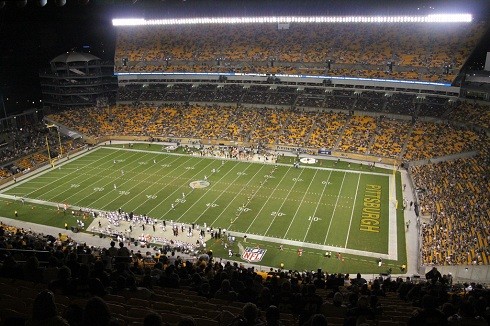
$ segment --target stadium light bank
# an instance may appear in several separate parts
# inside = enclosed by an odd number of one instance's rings
[[[250,24],[273,23],[468,23],[472,22],[472,14],[462,13],[460,14],[434,14],[423,16],[278,16],[256,17],[223,17],[162,19],[127,18],[113,19],[112,22],[113,26],[134,26],[157,25],[186,25],[209,24]]]

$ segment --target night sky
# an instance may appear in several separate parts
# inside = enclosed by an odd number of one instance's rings
[[[38,74],[40,70],[49,68],[49,61],[61,53],[72,50],[87,51],[105,60],[113,60],[115,33],[110,20],[116,17],[159,17],[265,15],[332,15],[340,14],[365,15],[371,14],[390,15],[414,13],[425,14],[431,11],[430,7],[443,8],[439,3],[444,3],[444,12],[469,12],[475,15],[478,20],[490,12],[490,0],[469,0],[465,1],[439,0],[432,1],[426,0],[409,1],[403,0],[305,0],[301,1],[293,0],[144,0],[90,0],[85,6],[78,0],[68,0],[64,7],[55,6],[55,0],[48,0],[48,4],[44,7],[37,6],[37,0],[28,0],[27,6],[20,8],[12,1],[7,1],[5,7],[0,10],[0,90],[8,114],[42,106]],[[489,49],[484,46],[481,50]]]
[[[90,3],[84,6],[75,1],[68,0],[64,7],[57,7],[50,0],[45,7],[40,7],[30,1],[25,8],[17,8],[13,3],[8,3],[6,7],[0,10],[0,90],[3,94],[4,102],[8,113],[12,113],[35,107],[42,106],[41,100],[40,83],[38,76],[40,69],[48,69],[50,60],[64,52],[72,50],[82,51],[84,46],[90,46],[84,51],[89,51],[102,59],[113,60],[115,38],[108,10],[109,6],[103,6]]]

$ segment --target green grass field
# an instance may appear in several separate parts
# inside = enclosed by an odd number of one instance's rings
[[[0,209],[2,216],[11,217],[14,209],[19,210],[19,218],[62,227],[67,217],[59,218],[53,206],[29,205],[30,209],[37,212],[29,217],[29,210],[10,196],[108,211],[121,209],[139,214],[146,214],[154,218],[219,227],[232,231],[239,237],[246,234],[250,243],[270,248],[269,259],[272,266],[277,260],[288,261],[277,248],[279,243],[286,244],[290,252],[300,247],[320,258],[326,250],[345,253],[346,257],[356,257],[371,264],[379,256],[395,265],[406,264],[403,223],[400,213],[392,203],[400,187],[396,186],[392,171],[335,161],[321,161],[313,166],[294,168],[290,162],[291,158],[282,158],[277,165],[218,159],[187,155],[176,155],[163,153],[160,146],[137,145],[132,151],[117,146],[100,148],[5,189],[0,194],[5,205]],[[378,224],[371,228],[361,221],[366,202],[374,188],[379,189]],[[207,179],[209,186],[204,188],[191,188],[189,183]]]

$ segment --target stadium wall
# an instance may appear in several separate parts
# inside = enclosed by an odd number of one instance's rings
[[[475,156],[479,153],[476,151],[468,151],[470,152],[459,153],[445,156],[432,158],[427,160],[423,160],[413,161],[409,162],[410,166],[417,166],[435,163],[438,163],[446,161],[451,161],[462,158],[466,158]]]
[[[274,75],[280,79],[281,84],[298,85],[307,84],[311,86],[325,86],[323,81],[328,81],[328,86],[337,87],[347,86],[374,89],[387,89],[395,91],[407,91],[417,93],[421,93],[434,94],[459,97],[460,92],[460,88],[446,84],[410,81],[401,81],[379,79],[357,78],[330,76],[306,76]],[[244,83],[242,82],[264,84],[271,75],[248,75],[209,73],[170,74],[158,73],[116,73],[119,85],[139,83],[155,83],[159,82],[163,83],[176,82],[188,83],[207,82],[222,82],[220,78],[226,77],[226,82],[231,83]]]
[[[331,156],[338,157],[348,159],[352,159],[354,160],[372,162],[377,163],[381,163],[391,165],[397,164],[398,166],[399,160],[391,158],[382,158],[377,156],[358,154],[350,153],[346,153],[337,151],[333,151]]]
[[[490,268],[488,268],[488,265],[467,265],[465,266],[436,266],[440,273],[444,275],[447,274],[451,274],[454,281],[463,282],[490,283]],[[425,266],[425,273],[431,270],[433,266]]]

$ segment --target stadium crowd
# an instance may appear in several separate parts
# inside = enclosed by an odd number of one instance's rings
[[[476,149],[480,141],[479,134],[471,130],[464,128],[454,128],[448,123],[440,123],[417,121],[412,127],[412,132],[408,140],[406,151],[404,155],[405,159],[410,161],[414,160],[427,159],[448,155],[455,153],[459,153]]]
[[[429,121],[419,120],[414,123],[411,119],[390,119],[382,116],[352,115],[323,111],[308,111],[300,109],[256,108],[193,104],[189,105],[180,104],[155,106],[148,103],[140,103],[134,106],[126,104],[120,104],[103,109],[97,108],[86,108],[79,111],[65,111],[50,115],[51,119],[93,137],[120,135],[188,138],[193,139],[239,141],[267,146],[281,145],[313,149],[325,148],[345,152],[367,154],[410,161],[426,159],[475,150],[485,135],[463,126],[457,126],[441,121]]]
[[[352,116],[349,122],[346,126],[343,134],[339,144],[339,150],[343,152],[347,152],[362,153],[366,154],[368,150],[370,144],[370,140],[372,135],[376,128],[375,118],[368,116]]]
[[[321,74],[378,78],[412,79],[436,81],[452,81],[473,48],[483,34],[483,24],[473,23],[467,28],[461,28],[457,25],[452,26],[408,24],[377,25],[373,24],[318,24],[292,23],[285,29],[279,29],[276,24],[201,25],[197,26],[187,25],[131,27],[117,27],[117,42],[115,58],[116,71],[150,72],[154,71],[185,72],[230,72],[284,74]],[[451,68],[448,72],[444,72],[445,65]]]
[[[409,137],[408,133],[400,133],[401,130],[406,127],[406,123],[402,121],[393,119],[383,118],[379,118],[378,124],[372,144],[370,148],[370,154],[383,157],[397,158],[402,153],[403,145]]]
[[[317,117],[309,138],[307,141],[308,147],[319,148],[334,148],[337,140],[348,118],[348,116],[344,113],[326,113],[324,112]]]
[[[477,103],[465,102],[460,102],[452,111],[448,113],[447,118],[451,120],[466,124],[470,124],[476,126],[486,129],[490,129],[490,110],[485,106]]]
[[[490,292],[478,284],[453,284],[450,275],[441,275],[435,268],[426,274],[426,281],[384,277],[367,280],[360,275],[332,274],[322,271],[299,271],[275,269],[265,272],[213,257],[212,251],[204,252],[192,260],[176,251],[162,251],[148,248],[142,252],[138,246],[132,250],[123,243],[108,242],[108,247],[96,247],[76,242],[65,234],[55,236],[42,234],[1,224],[0,229],[0,246],[2,250],[0,269],[0,320],[3,325],[328,325],[418,325],[424,325],[436,319],[438,325],[486,325],[490,318],[489,309]]]
[[[490,191],[488,176],[489,153],[488,146],[486,151],[482,150],[480,154],[474,157],[419,166],[410,168],[414,182],[417,187],[422,215],[431,215],[430,221],[422,226],[423,245],[422,251],[423,264],[448,265],[464,265],[489,264],[490,260],[490,210],[488,195]]]
[[[0,148],[0,179],[5,178],[17,173],[26,172],[34,167],[47,162],[48,158],[46,139],[47,139],[51,152],[51,156],[55,157],[59,155],[62,150],[65,153],[85,145],[82,142],[63,135],[58,136],[57,132],[46,130],[46,125],[42,122],[30,123],[21,127],[13,127],[6,130],[1,133],[3,144]],[[61,150],[60,147],[60,140],[61,142]]]
[[[130,85],[119,87],[118,94],[119,102],[124,102],[132,107],[139,105],[151,105],[156,106],[160,103],[187,102],[194,104],[215,104],[220,106],[250,104],[261,104],[268,107],[311,109],[342,110],[363,112],[371,112],[402,115],[413,117],[426,117],[452,121],[481,128],[488,129],[489,114],[486,106],[475,102],[450,100],[446,97],[437,97],[429,95],[419,96],[407,93],[396,93],[381,91],[334,89],[322,87],[311,87],[299,88],[283,86],[274,87],[263,85],[229,84],[166,84],[155,86],[142,87],[138,85]]]
[[[0,150],[0,163],[9,162],[23,156],[25,156],[45,147],[46,145],[45,138],[45,134],[41,125],[27,125],[20,128],[12,128],[2,133],[2,137],[6,146],[3,146]]]

